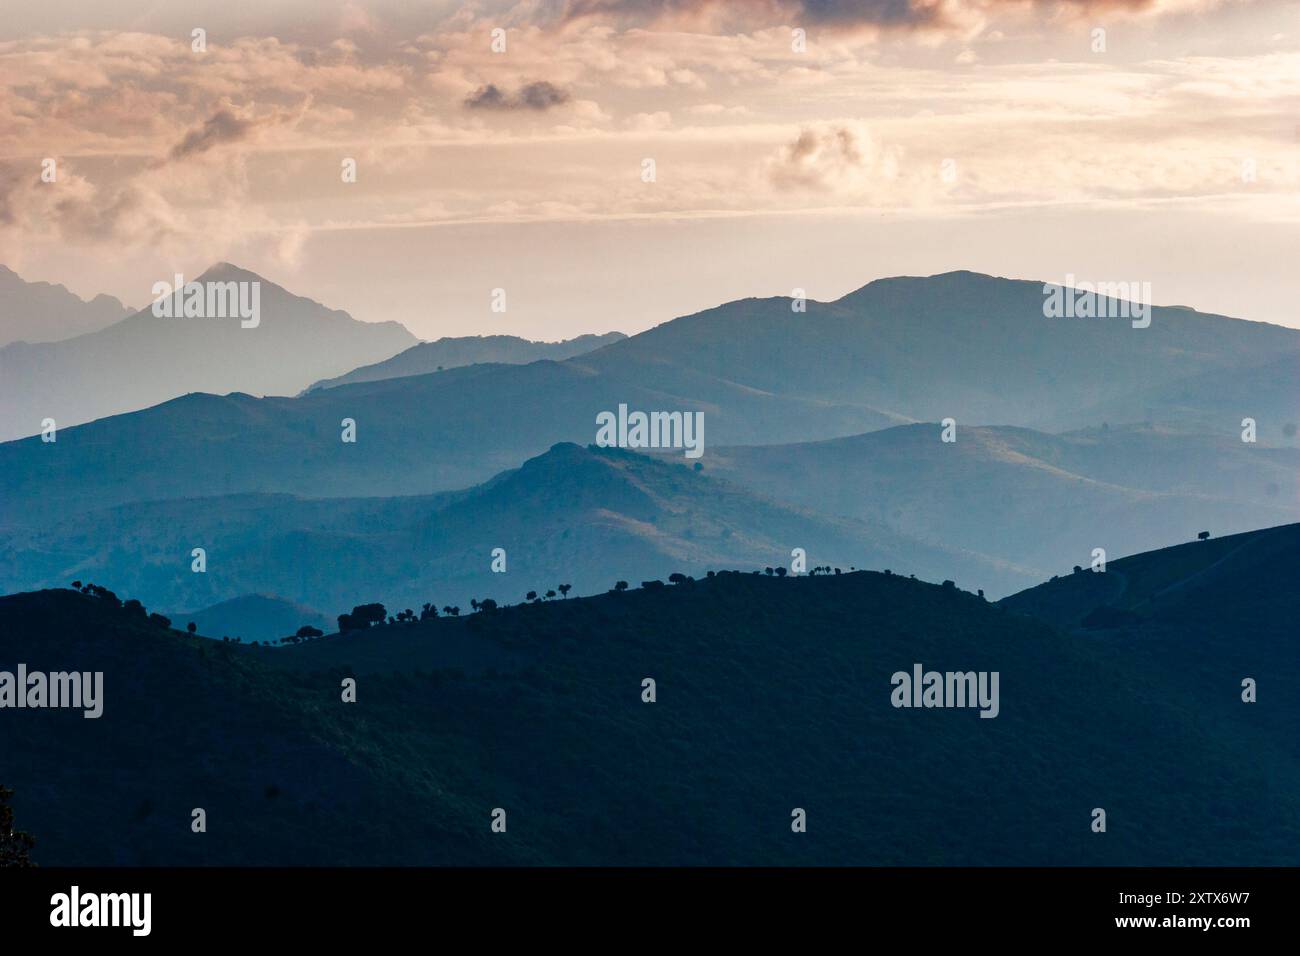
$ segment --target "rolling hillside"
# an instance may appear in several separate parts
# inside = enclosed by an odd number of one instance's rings
[[[1003,594],[1036,580],[1012,568],[970,553],[919,542],[874,521],[834,519],[765,499],[702,472],[621,450],[561,444],[480,486],[462,492],[398,498],[308,499],[279,495],[247,495],[126,505],[0,532],[0,592],[63,586],[76,579],[100,581],[168,610],[199,607],[252,593],[269,592],[333,616],[357,604],[378,600],[417,610],[425,601],[469,607],[471,597],[517,602],[528,592],[571,583],[576,594],[602,592],[613,585],[615,572],[636,583],[673,571],[694,574],[719,565],[750,568],[790,564],[792,548],[804,547],[809,564],[886,568]],[[508,571],[494,574],[490,568],[493,548],[505,548]],[[206,548],[207,572],[191,572],[192,548]],[[252,632],[222,628],[221,633],[252,638]]]
[[[725,573],[686,584],[370,629],[279,649],[212,643],[154,626],[88,594],[48,591],[0,598],[0,666],[104,671],[104,713],[97,721],[67,711],[9,711],[0,780],[14,789],[15,823],[37,836],[36,861],[46,864],[384,863],[411,864],[1285,864],[1300,863],[1300,759],[1294,740],[1294,708],[1276,683],[1261,682],[1260,704],[1240,703],[1235,660],[1211,687],[1171,659],[1191,652],[1209,663],[1228,647],[1192,631],[1176,646],[1140,648],[1136,639],[1081,639],[956,589],[862,571],[795,579]],[[999,716],[982,720],[973,709],[902,709],[891,706],[891,674],[919,662],[927,668],[999,672]],[[1230,587],[1218,593],[1218,619],[1251,621],[1231,639],[1261,669],[1292,652],[1272,637],[1296,616],[1294,588],[1260,609]],[[1225,581],[1239,581],[1255,572],[1228,553],[1217,564]],[[189,832],[193,807],[208,811],[208,833]],[[1089,831],[1093,807],[1107,809],[1107,833]],[[508,812],[507,833],[489,830],[494,807]],[[357,702],[340,701],[343,677],[357,680]],[[807,812],[807,833],[790,830],[794,807]],[[655,680],[655,703],[642,702],[643,679]]]

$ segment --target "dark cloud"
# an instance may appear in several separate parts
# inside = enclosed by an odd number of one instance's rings
[[[537,110],[544,110],[554,106],[562,104],[569,99],[569,94],[548,81],[538,81],[526,85],[520,89],[516,95],[516,100],[521,106]]]
[[[570,20],[605,15],[631,21],[650,21],[662,18],[686,16],[703,12],[721,12],[740,22],[762,18],[766,25],[785,21],[792,25],[817,25],[850,27],[855,25],[898,26],[943,25],[946,5],[938,0],[566,0],[563,17]],[[1119,8],[1140,9],[1152,6],[1153,0],[1059,0],[1063,6],[1083,10],[1094,8]],[[994,8],[1000,6],[1023,6],[1026,0],[966,0],[966,5],[977,8]],[[1058,0],[1030,0],[1034,5],[1054,6]]]
[[[465,99],[464,105],[469,108],[479,108],[496,109],[507,108],[506,96],[495,84],[489,84],[480,88]]]
[[[222,108],[200,126],[187,132],[180,142],[173,147],[169,155],[171,160],[178,160],[206,152],[214,147],[222,144],[241,141],[246,138],[253,127],[255,123],[240,118],[230,111]]]
[[[523,110],[543,111],[568,101],[570,97],[569,93],[547,81],[539,81],[525,84],[513,96],[509,96],[493,83],[481,87],[465,99],[464,106],[474,109]]]

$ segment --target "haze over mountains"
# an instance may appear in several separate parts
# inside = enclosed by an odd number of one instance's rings
[[[101,293],[87,302],[60,285],[43,282],[27,282],[6,266],[0,264],[0,347],[19,341],[32,343],[53,342],[96,331],[127,317],[132,311],[115,298]]]
[[[538,342],[507,335],[448,337],[415,345],[389,359],[353,370],[344,375],[320,381],[309,387],[307,391],[360,382],[423,374],[480,363],[523,364],[543,359],[561,360],[586,353],[628,337],[620,332],[612,332],[601,335],[588,334],[557,342]]]
[[[1225,535],[1300,520],[1300,449],[1263,447],[1232,437],[1192,434],[1143,425],[1097,428],[1057,435],[1007,426],[959,428],[954,444],[939,442],[939,424],[917,424],[815,443],[713,448],[707,470],[770,498],[787,501],[822,513],[883,522],[918,540],[943,543],[1014,563],[1039,579],[1089,561],[1094,547],[1113,555],[1133,553],[1192,538],[1202,529]]]
[[[0,467],[11,483],[0,521],[27,510],[33,497],[57,495],[68,510],[153,498],[252,492],[280,492],[337,496],[415,494],[469,487],[563,442],[589,443],[596,438],[596,416],[626,403],[630,409],[704,412],[706,449],[726,445],[801,442],[857,434],[899,424],[952,417],[962,426],[986,423],[1044,427],[1078,419],[1081,409],[1109,401],[1116,413],[1113,425],[1193,412],[1217,434],[1239,434],[1243,417],[1255,417],[1263,444],[1296,444],[1285,369],[1300,351],[1300,331],[1176,309],[1154,308],[1150,328],[1134,329],[1127,319],[1045,319],[1040,285],[960,272],[920,279],[879,280],[834,303],[808,303],[807,313],[792,312],[789,299],[745,300],[683,318],[563,362],[473,366],[317,390],[296,398],[192,394],[137,412],[61,431],[57,447],[32,439],[0,445]],[[1278,364],[1273,403],[1261,402],[1248,386],[1257,367]],[[357,444],[339,441],[344,418],[357,422]],[[1243,386],[1221,391],[1208,384],[1216,375]],[[1173,390],[1161,405],[1159,389]]]
[[[108,582],[170,613],[262,591],[335,615],[372,600],[417,609],[426,601],[468,608],[471,597],[512,603],[568,582],[576,594],[603,593],[621,577],[634,585],[672,571],[701,575],[710,567],[758,568],[790,565],[792,548],[804,548],[812,565],[884,567],[938,581],[948,577],[999,596],[1040,579],[1001,562],[912,538],[872,519],[831,518],[761,497],[683,466],[616,449],[558,445],[546,453],[465,492],[394,498],[309,499],[279,495],[245,495],[139,503],[0,531],[0,593],[62,586],[74,579]],[[191,573],[193,547],[207,550],[207,572]],[[507,552],[507,573],[490,571],[494,548]],[[224,629],[220,632],[252,639],[254,631]]]
[[[102,598],[60,589],[0,598],[0,658],[47,672],[76,666],[104,673],[103,716],[86,721],[78,711],[13,710],[6,718],[5,757],[16,822],[36,836],[35,861],[43,865],[315,864],[1294,865],[1300,860],[1300,762],[1294,745],[1296,661],[1292,631],[1300,606],[1290,579],[1300,555],[1300,525],[1115,560],[1106,575],[1084,571],[994,606],[960,590],[873,572],[792,579],[729,573],[678,585],[374,628],[273,650],[190,638]],[[972,708],[900,709],[891,705],[891,674],[916,664],[938,670],[999,672],[999,716],[982,720]],[[1141,611],[1134,625],[1078,633],[1036,616],[1037,596],[1051,590],[1089,607],[1096,587]],[[195,840],[187,827],[195,793],[222,828],[222,840]],[[509,812],[509,838],[491,833],[488,822],[495,806]],[[1259,678],[1259,704],[1241,702],[1241,678]],[[1105,836],[1089,833],[1091,807],[1109,814]],[[791,835],[791,807],[806,810],[807,833]],[[357,703],[339,702],[343,677],[357,681]],[[656,703],[641,700],[647,675],[656,680]]]
[[[367,323],[295,295],[249,272],[223,263],[198,276],[197,282],[261,282],[261,316],[256,327],[243,328],[239,318],[176,318],[155,316],[149,307],[98,331],[57,342],[41,344],[14,343],[0,349],[0,439],[40,433],[43,419],[53,418],[61,428],[157,404],[190,392],[294,393],[322,376],[339,374],[360,364],[388,357],[416,340],[397,322]]]

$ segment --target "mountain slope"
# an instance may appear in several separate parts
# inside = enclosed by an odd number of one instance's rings
[[[310,386],[306,391],[354,383],[425,374],[468,365],[485,363],[524,364],[544,359],[559,361],[589,352],[626,338],[622,332],[612,332],[601,335],[589,334],[558,342],[538,342],[506,335],[446,337],[430,342],[422,342],[386,360],[352,370],[344,375],[319,381]]]
[[[1013,561],[1043,577],[1090,561],[1093,548],[1104,547],[1111,556],[1131,553],[1190,538],[1205,528],[1219,535],[1300,520],[1300,450],[1243,443],[1236,437],[1217,437],[1142,426],[1107,427],[1057,435],[1010,427],[958,427],[955,443],[943,443],[939,424],[917,424],[815,443],[714,448],[706,470],[769,496],[828,514],[881,521],[922,540],[938,541]]]
[[[14,342],[40,343],[57,341],[97,331],[126,317],[131,312],[116,298],[101,293],[90,300],[83,300],[62,286],[44,282],[26,282],[9,268],[0,264],[0,348]]]
[[[1242,705],[1230,685],[1213,694],[1127,645],[1079,641],[959,591],[894,576],[861,573],[793,579],[727,574],[689,584],[373,629],[278,650],[209,643],[137,622],[85,595],[59,591],[0,598],[0,659],[51,671],[70,662],[105,674],[104,714],[98,721],[59,711],[9,711],[2,771],[20,827],[35,833],[39,863],[652,864],[1294,865],[1300,861],[1300,763],[1292,729],[1275,723],[1264,704]],[[971,709],[901,709],[890,706],[893,672],[926,668],[999,672],[999,714],[983,720]],[[207,808],[210,834],[189,833],[190,809]],[[1107,833],[1090,833],[1093,807],[1107,809]],[[493,807],[509,814],[506,834],[489,831]],[[339,700],[344,676],[356,679],[357,703]],[[1245,647],[1265,648],[1255,630],[1232,635]],[[807,833],[790,830],[794,807],[807,812]],[[1295,619],[1295,590],[1273,611]],[[641,701],[646,677],[655,679],[656,702]]]
[[[419,608],[425,601],[469,607],[470,598],[490,597],[509,604],[567,582],[577,594],[607,591],[615,568],[633,584],[674,570],[697,575],[712,567],[789,567],[793,548],[805,548],[808,565],[874,566],[1005,594],[1035,579],[1013,568],[971,553],[916,541],[877,522],[829,518],[768,500],[685,467],[620,450],[562,444],[480,486],[459,493],[379,499],[306,499],[280,495],[249,495],[150,502],[91,512],[0,532],[0,592],[62,586],[75,579],[98,581],[164,608],[197,607],[261,590],[333,615],[364,602],[381,601],[396,609]],[[206,549],[207,571],[193,573],[190,554],[195,546]],[[506,573],[491,571],[492,551],[506,549]],[[223,628],[220,633],[253,638],[252,632]]]
[[[1002,279],[964,271],[926,277],[880,279],[831,303],[807,302],[807,313],[792,313],[790,299],[746,299],[667,323],[578,361],[608,373],[659,370],[670,384],[691,375],[713,376],[769,392],[870,407],[903,419],[937,421],[949,416],[964,424],[1005,424],[1052,428],[1079,409],[1213,370],[1243,368],[1275,360],[1280,353],[1300,353],[1300,330],[1204,314],[1186,308],[1153,308],[1149,328],[1133,328],[1127,318],[1045,318],[1043,283]],[[812,422],[805,440],[826,436]],[[1134,413],[1111,423],[1143,420]]]
[[[538,361],[525,366],[484,365],[317,390],[296,399],[193,395],[146,410],[63,432],[56,449],[33,439],[0,445],[0,471],[11,481],[11,496],[0,504],[0,522],[33,512],[33,502],[57,497],[68,510],[148,498],[251,492],[333,495],[416,494],[469,486],[561,442],[589,443],[596,438],[596,416],[625,404],[632,410],[703,412],[707,449],[723,445],[801,442],[850,435],[914,421],[955,417],[962,426],[988,421],[1023,425],[1075,415],[1085,405],[1216,368],[1241,369],[1300,348],[1300,331],[1173,309],[1155,309],[1150,329],[1132,329],[1126,320],[1043,318],[1041,285],[956,273],[922,279],[881,280],[835,303],[809,303],[807,313],[792,313],[788,300],[746,300],[680,319],[565,362]],[[349,417],[358,423],[357,444],[340,443],[340,422]],[[1224,401],[1220,418],[1240,421],[1238,401]],[[204,468],[177,468],[177,463],[202,461]]]
[[[364,323],[298,296],[245,270],[222,263],[204,273],[195,282],[260,282],[260,317],[257,327],[242,328],[239,318],[166,318],[146,309],[100,331],[57,342],[42,344],[15,343],[0,349],[0,439],[40,433],[43,419],[53,418],[61,428],[149,406],[191,392],[294,393],[325,374],[337,374],[362,363],[385,358],[414,342],[414,337],[398,323]]]

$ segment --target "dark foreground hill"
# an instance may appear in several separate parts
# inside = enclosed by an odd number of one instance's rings
[[[1295,864],[1300,862],[1300,759],[1293,736],[1275,717],[1287,688],[1274,685],[1257,705],[1239,701],[1235,666],[1225,668],[1221,687],[1195,683],[1162,652],[1065,634],[954,588],[867,572],[791,579],[729,573],[681,584],[353,632],[282,649],[255,648],[190,639],[83,594],[54,590],[0,599],[0,668],[103,670],[104,714],[96,721],[68,712],[5,709],[0,781],[14,789],[16,824],[35,835],[41,863],[1006,864]],[[972,709],[891,707],[891,675],[919,664],[930,670],[999,672],[999,716],[984,720]],[[1230,633],[1265,668],[1289,652],[1251,626]],[[1295,619],[1293,588],[1255,617]],[[1226,627],[1241,608],[1228,591],[1217,610]],[[191,833],[191,810],[207,810],[208,833]],[[357,702],[340,701],[341,681],[356,679]],[[1090,831],[1094,807],[1107,812],[1106,833]],[[807,833],[790,829],[796,808],[807,812]],[[496,808],[506,810],[506,833],[490,829]],[[646,678],[655,680],[656,701],[642,702]]]
[[[1300,599],[1294,580],[1300,561],[1300,524],[1289,525],[1195,542],[1108,562],[1104,574],[1087,570],[1058,578],[999,602],[1006,610],[1040,619],[1071,635],[1071,641],[1100,651],[1119,649],[1131,654],[1133,666],[1146,673],[1162,672],[1177,683],[1189,702],[1213,697],[1239,701],[1246,678],[1255,682],[1259,704],[1233,704],[1228,714],[1239,721],[1250,711],[1251,722],[1264,737],[1278,740],[1293,760],[1300,755],[1293,729],[1300,725],[1300,657],[1297,653],[1296,622]],[[1243,749],[1242,760],[1266,767],[1268,758],[1256,747]]]

